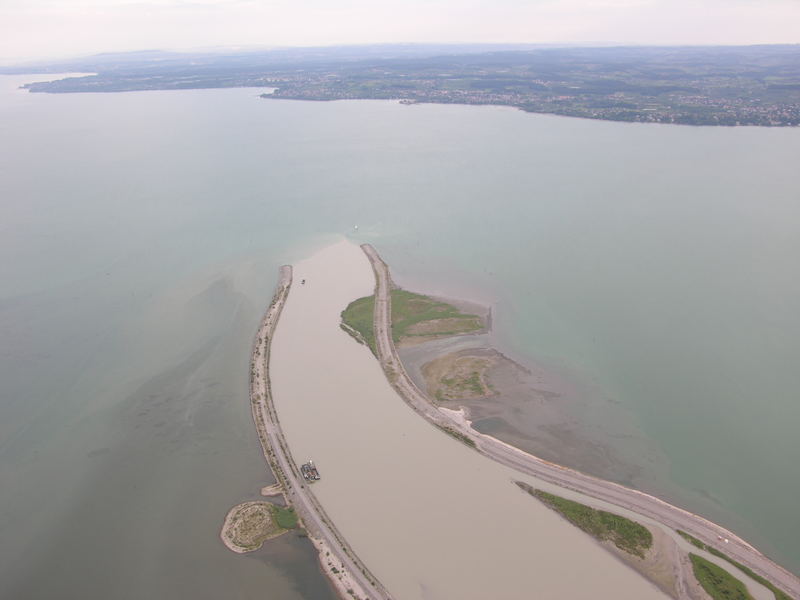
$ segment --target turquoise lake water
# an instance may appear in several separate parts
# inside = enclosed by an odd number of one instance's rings
[[[619,457],[648,471],[636,484],[727,525],[792,570],[800,572],[800,467],[800,280],[796,263],[800,252],[800,129],[698,128],[610,123],[527,114],[507,108],[421,105],[365,101],[318,103],[260,100],[256,89],[33,96],[14,89],[24,76],[0,81],[0,540],[0,595],[12,597],[231,597],[251,598],[268,588],[273,598],[331,598],[306,540],[293,537],[251,556],[234,556],[216,538],[226,510],[269,483],[251,423],[247,398],[247,365],[252,335],[272,292],[278,265],[298,260],[341,234],[376,245],[401,283],[492,303],[496,340],[506,352],[573,378],[587,391],[585,410],[570,418],[611,432]]]

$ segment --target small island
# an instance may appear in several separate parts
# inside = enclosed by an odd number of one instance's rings
[[[232,551],[238,553],[250,552],[259,549],[265,541],[279,536],[297,527],[298,521],[297,516],[292,508],[286,508],[264,501],[253,501],[240,504],[232,508],[228,513],[225,519],[220,536],[223,542]]]

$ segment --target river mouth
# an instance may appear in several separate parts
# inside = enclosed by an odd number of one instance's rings
[[[328,514],[365,564],[396,598],[464,598],[595,597],[600,589],[609,598],[664,598],[662,593],[517,488],[512,471],[485,458],[424,422],[392,390],[373,355],[339,328],[339,314],[351,300],[373,293],[374,283],[371,266],[358,246],[343,240],[294,265],[294,282],[273,339],[270,371],[275,407],[296,463],[314,459],[322,478],[313,489]],[[581,573],[579,577],[565,577],[566,571]]]

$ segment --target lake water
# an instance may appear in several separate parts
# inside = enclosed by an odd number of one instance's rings
[[[216,535],[229,506],[254,497],[270,477],[264,470],[247,405],[247,364],[251,338],[271,294],[279,264],[301,260],[342,232],[376,245],[402,284],[493,304],[497,343],[508,353],[573,378],[588,390],[585,412],[569,418],[614,431],[613,446],[621,460],[654,468],[638,485],[728,525],[792,570],[800,570],[800,522],[797,517],[800,403],[800,284],[795,261],[800,252],[800,129],[696,128],[608,123],[527,114],[497,107],[403,106],[389,102],[312,103],[260,100],[256,89],[33,96],[14,89],[25,77],[4,77],[0,104],[0,595],[14,597],[221,597],[231,588],[247,599],[268,588],[274,598],[331,597],[304,541],[283,542],[287,550],[238,558],[224,549]]]

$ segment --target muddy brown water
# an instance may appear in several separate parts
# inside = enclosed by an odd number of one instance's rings
[[[374,284],[370,265],[358,246],[341,240],[295,266],[295,281],[273,340],[271,374],[276,407],[295,460],[314,459],[323,477],[313,488],[328,513],[362,559],[397,598],[665,598],[661,592],[603,550],[595,542],[526,495],[512,483],[514,472],[485,458],[432,427],[409,409],[390,387],[372,354],[339,329],[339,313],[352,299],[369,294]]]

